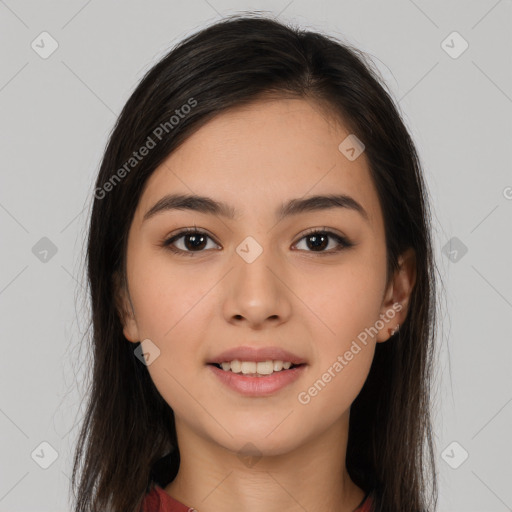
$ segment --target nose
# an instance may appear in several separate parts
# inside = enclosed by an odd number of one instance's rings
[[[289,320],[292,308],[291,299],[292,292],[287,284],[287,278],[284,265],[268,250],[264,250],[252,263],[236,254],[234,256],[234,269],[228,274],[225,286],[225,295],[223,307],[223,312],[227,322],[234,324],[246,323],[250,327],[256,329],[261,328],[269,323],[276,326]]]

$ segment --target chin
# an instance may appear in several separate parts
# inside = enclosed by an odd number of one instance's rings
[[[275,428],[275,424],[272,428],[268,428],[263,431],[255,430],[249,433],[246,428],[237,435],[236,430],[228,430],[234,436],[217,440],[217,443],[241,458],[250,457],[254,458],[284,455],[300,446],[300,440],[283,432],[277,433],[277,431],[269,434]]]

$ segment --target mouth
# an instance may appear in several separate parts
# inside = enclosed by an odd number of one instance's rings
[[[222,385],[227,387],[241,395],[248,397],[268,397],[276,394],[291,385],[299,379],[303,377],[306,371],[307,363],[298,363],[284,362],[279,360],[253,361],[246,361],[234,360],[229,362],[217,363],[211,362],[206,365],[211,371],[214,376]]]

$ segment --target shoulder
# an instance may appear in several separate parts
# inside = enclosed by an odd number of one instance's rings
[[[193,512],[194,509],[185,505],[171,497],[163,488],[156,484],[149,493],[147,493],[142,503],[142,507],[140,512]]]

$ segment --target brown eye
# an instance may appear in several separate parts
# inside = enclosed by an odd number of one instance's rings
[[[327,230],[320,230],[316,229],[309,232],[298,241],[305,240],[306,249],[300,249],[309,252],[325,253],[329,254],[335,252],[348,248],[354,245],[346,238]],[[328,250],[324,250],[330,245],[330,240],[334,240],[334,247]]]
[[[208,239],[212,239],[207,233],[194,229],[188,229],[182,231],[165,241],[162,245],[172,251],[176,253],[191,255],[195,252],[204,252],[204,249],[207,247]],[[181,247],[176,246],[176,242],[180,243]]]
[[[199,250],[203,249],[206,245],[207,236],[202,234],[187,234],[183,236],[184,244],[187,250]]]
[[[319,233],[317,234],[312,234],[305,237],[306,242],[307,246],[313,250],[322,250],[326,248],[329,244],[330,236],[323,233]]]

